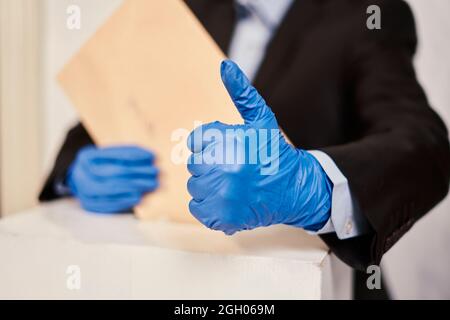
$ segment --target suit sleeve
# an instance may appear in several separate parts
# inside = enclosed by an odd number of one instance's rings
[[[55,191],[56,183],[64,181],[69,167],[75,158],[79,150],[83,147],[89,144],[93,144],[93,141],[81,123],[79,123],[69,131],[64,142],[62,147],[59,152],[52,170],[45,183],[39,197],[39,201],[50,201],[60,197]]]
[[[382,14],[382,30],[363,29],[350,56],[348,69],[351,74],[352,89],[354,93],[354,112],[358,129],[358,139],[345,145],[328,147],[320,149],[332,158],[349,181],[352,196],[369,223],[371,231],[363,236],[340,241],[335,234],[322,235],[323,239],[335,254],[348,264],[361,270],[372,264],[379,264],[384,253],[390,249],[417,221],[446,196],[449,187],[450,171],[450,148],[447,130],[443,122],[431,108],[421,87],[416,78],[412,60],[417,42],[413,15],[406,3],[402,1],[385,1],[380,5]]]

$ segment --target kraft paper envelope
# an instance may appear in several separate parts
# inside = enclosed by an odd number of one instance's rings
[[[194,218],[190,215],[188,205],[190,198],[186,186],[189,175],[184,162],[189,154],[184,139],[194,126],[196,121],[205,123],[217,120],[235,124],[242,122],[220,79],[220,64],[225,56],[182,0],[127,0],[107,21],[64,68],[57,78],[79,113],[81,120],[97,144],[104,146],[118,144],[135,144],[154,150],[157,156],[157,164],[161,170],[160,179],[161,186],[158,191],[147,196],[139,206],[135,208],[135,213],[142,218],[155,218],[166,217],[174,221],[193,222]]]

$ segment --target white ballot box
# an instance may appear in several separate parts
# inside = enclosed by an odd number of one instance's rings
[[[0,220],[0,299],[11,299],[186,299],[349,299],[351,294],[351,270],[332,255],[320,239],[294,227],[276,226],[245,232],[229,237],[198,225],[180,224],[161,220],[155,221],[140,221],[130,214],[102,215],[84,212],[74,200],[63,200],[46,205]]]

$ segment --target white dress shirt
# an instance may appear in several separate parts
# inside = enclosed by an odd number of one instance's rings
[[[250,80],[254,79],[266,52],[266,48],[294,0],[235,0],[238,19],[228,53],[230,59],[239,64]],[[353,200],[351,194],[348,181],[331,158],[322,151],[309,151],[318,160],[333,185],[331,212],[331,217],[322,229],[311,234],[319,234],[335,232],[339,239],[346,239],[360,235],[367,231],[368,223]]]

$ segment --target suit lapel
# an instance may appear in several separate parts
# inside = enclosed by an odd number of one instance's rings
[[[301,46],[303,35],[308,32],[320,13],[319,7],[320,0],[294,0],[292,5],[267,48],[266,54],[255,78],[254,83],[255,87],[268,97],[278,81],[289,68],[294,61],[294,56]]]
[[[222,50],[226,54],[230,44],[236,21],[236,17],[234,7],[234,0],[184,0],[203,25]]]
[[[254,80],[254,84],[265,96],[269,96],[278,81],[289,68],[294,61],[295,54],[300,50],[302,42],[302,36],[310,30],[312,24],[318,19],[320,12],[320,4],[326,0],[294,0],[292,5],[283,21],[269,44],[264,58]],[[227,54],[235,26],[236,20],[233,0],[186,0],[187,4],[204,26],[223,51]]]

